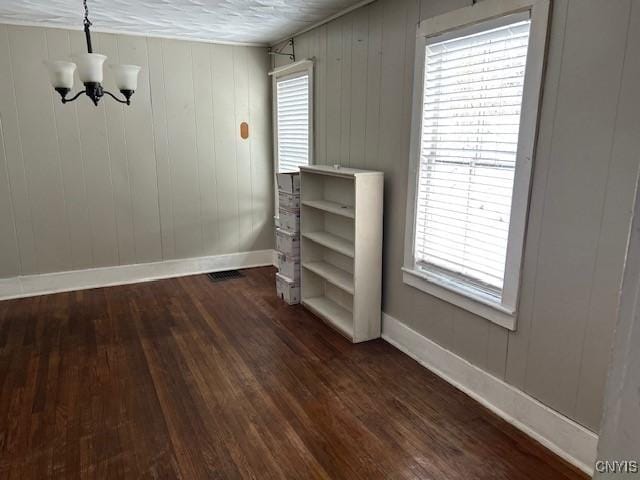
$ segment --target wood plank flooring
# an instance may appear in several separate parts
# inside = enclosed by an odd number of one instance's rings
[[[275,297],[273,268],[244,270],[244,278],[214,284],[200,276],[0,302],[0,479],[94,478],[115,479],[142,478],[189,479],[280,478],[303,479],[574,479],[586,477],[382,340],[353,346],[301,307],[288,307]]]

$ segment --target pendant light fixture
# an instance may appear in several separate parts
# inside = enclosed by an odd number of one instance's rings
[[[90,29],[91,23],[88,16],[87,0],[83,0],[84,12],[84,29],[88,53],[80,54],[74,57],[75,63],[64,61],[44,61],[48,69],[51,83],[54,88],[60,95],[63,104],[73,101],[83,94],[87,95],[96,106],[105,94],[117,101],[124,104],[130,105],[130,99],[137,87],[138,76],[141,67],[134,65],[116,65],[111,67],[117,88],[123,95],[124,99],[119,98],[102,87],[103,75],[103,66],[108,57],[93,52]],[[73,87],[74,75],[76,68],[80,79],[84,85],[85,90],[79,92],[70,98],[66,98]]]

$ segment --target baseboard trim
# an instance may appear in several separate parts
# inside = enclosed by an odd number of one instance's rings
[[[486,372],[420,334],[391,316],[383,314],[382,338],[417,361],[425,367],[474,399],[570,463],[591,476],[595,462],[598,438],[596,434],[543,404],[529,395]]]
[[[185,276],[232,269],[257,267],[273,265],[274,258],[273,249],[257,251],[202,257],[172,260],[150,263],[107,267],[15,277],[7,279],[0,279],[0,300],[28,297],[68,291],[80,290],[143,282],[175,277]]]

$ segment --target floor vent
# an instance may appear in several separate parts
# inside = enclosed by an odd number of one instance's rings
[[[229,271],[224,271],[208,273],[207,275],[212,282],[221,282],[233,279],[242,278],[243,274],[237,270],[227,270]]]

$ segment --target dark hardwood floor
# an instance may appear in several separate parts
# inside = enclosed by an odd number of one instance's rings
[[[353,346],[301,307],[287,307],[275,297],[273,268],[244,270],[245,278],[215,284],[201,276],[0,302],[0,479],[101,478],[231,479],[235,478],[350,479],[566,479],[587,478],[558,458],[382,340]]]

